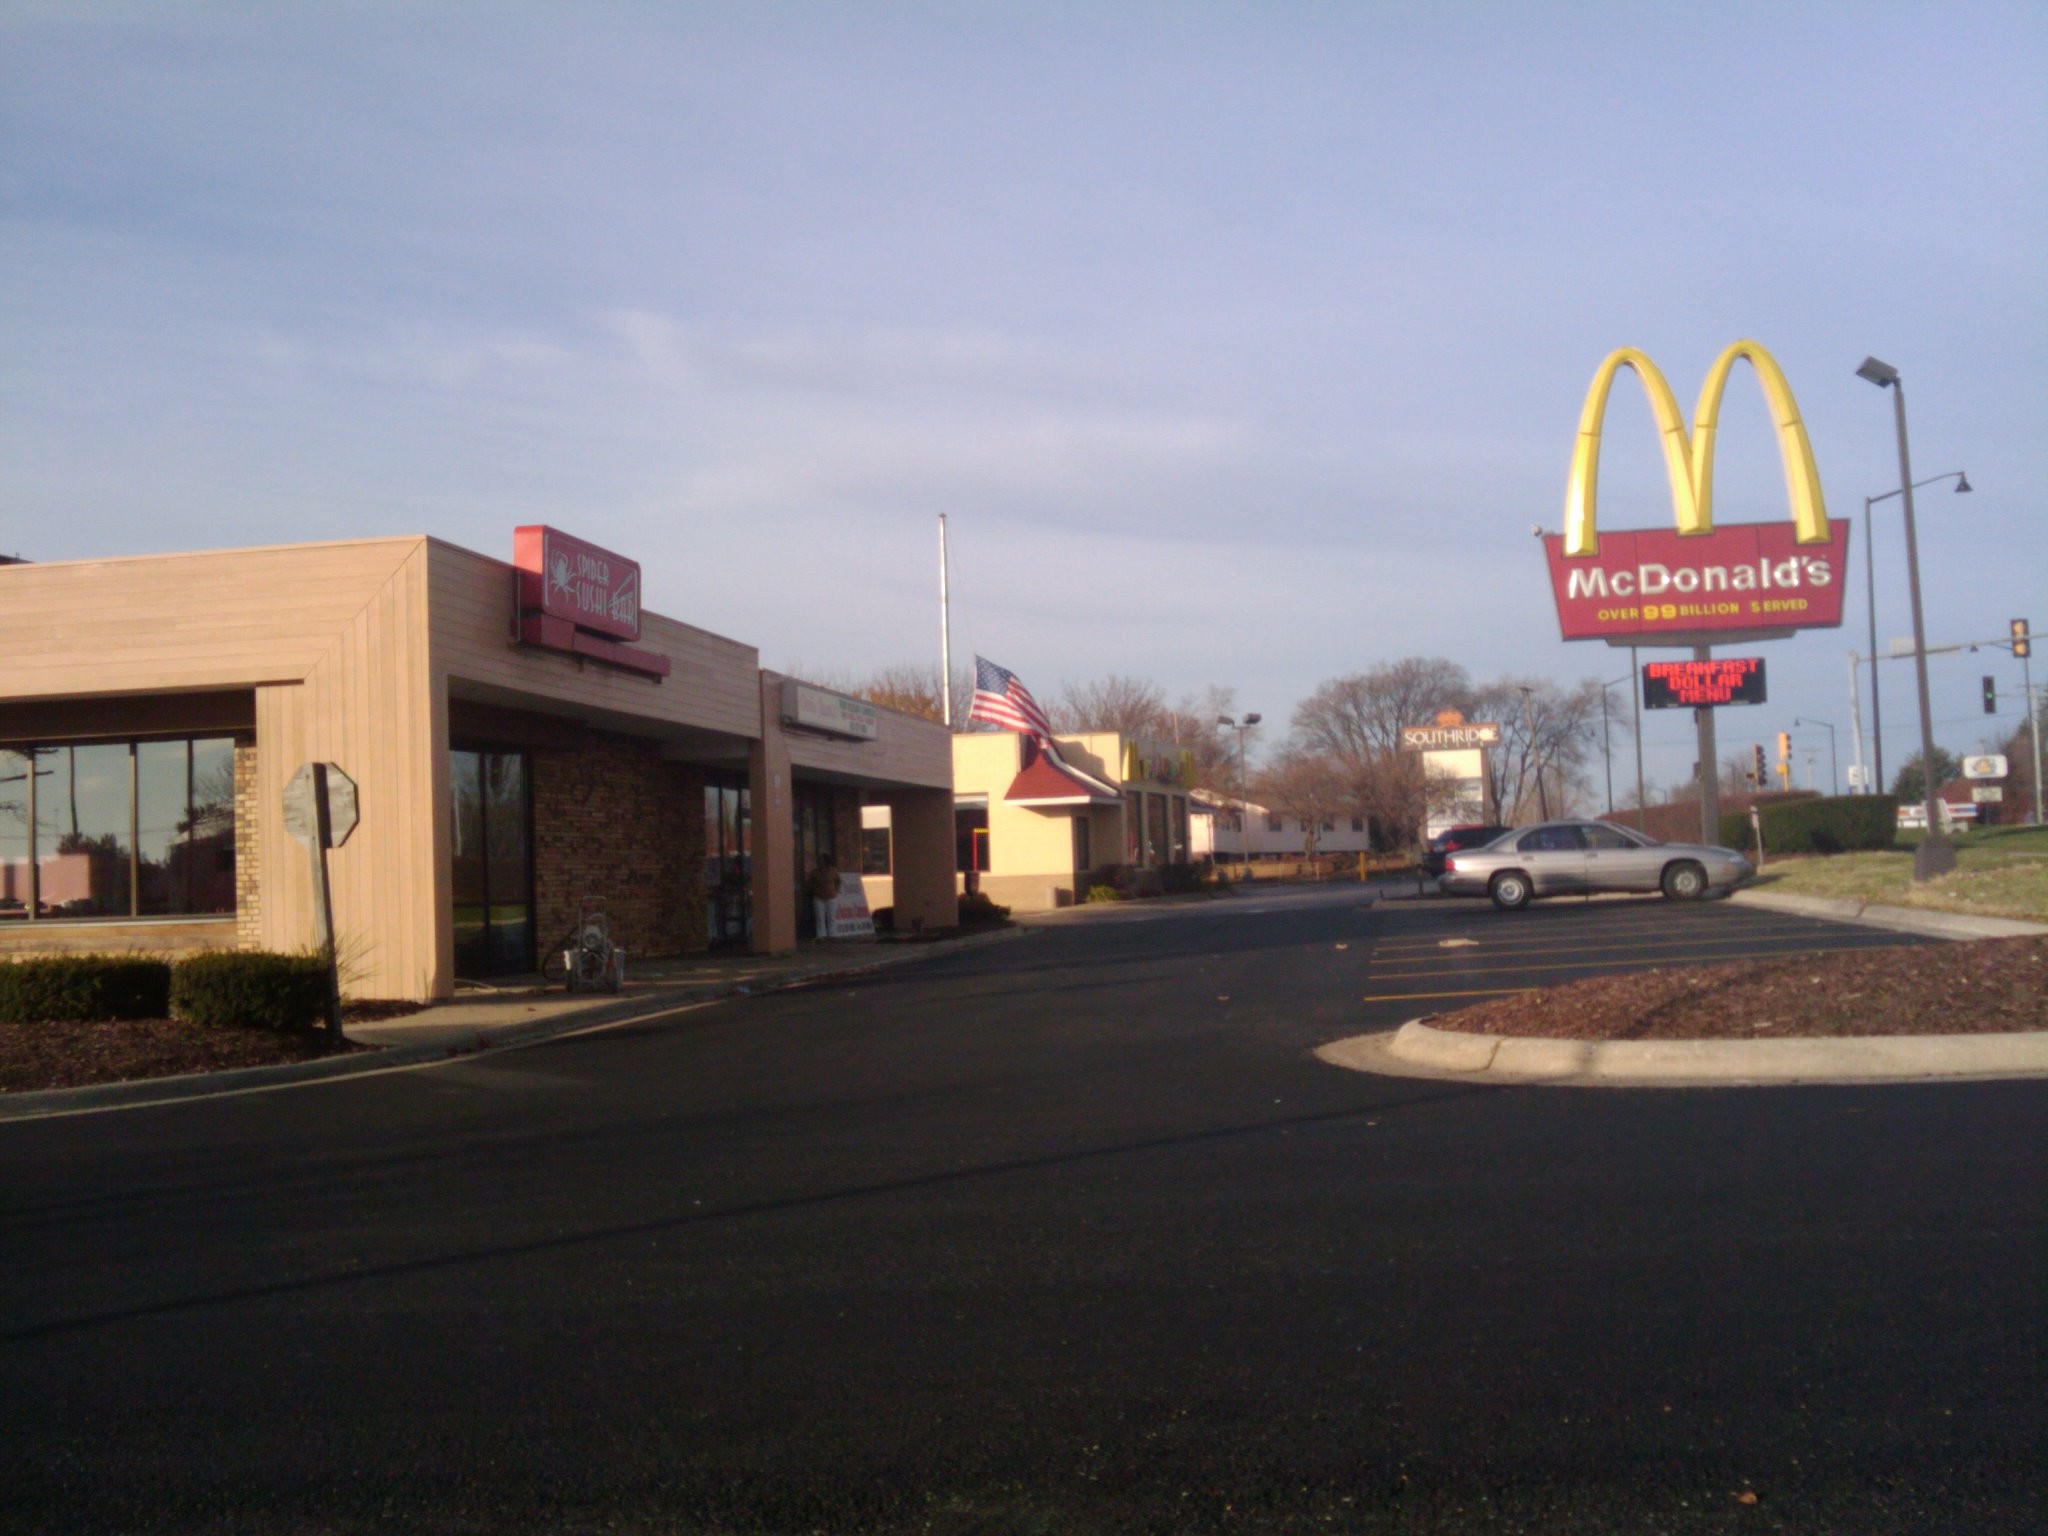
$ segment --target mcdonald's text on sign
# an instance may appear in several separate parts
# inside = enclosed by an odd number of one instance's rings
[[[1766,700],[1764,660],[1758,657],[1734,657],[1645,663],[1641,672],[1644,708],[1708,708],[1734,704],[1763,704]]]
[[[1652,642],[1650,637],[1838,627],[1842,621],[1848,554],[1848,524],[1835,521],[1824,545],[1801,544],[1791,524],[1730,525],[1691,537],[1660,529],[1603,533],[1597,555],[1575,558],[1565,556],[1562,536],[1552,534],[1544,541],[1563,638]]]

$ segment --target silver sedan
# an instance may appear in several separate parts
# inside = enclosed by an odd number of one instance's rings
[[[1755,868],[1743,854],[1723,847],[1694,844],[1667,844],[1611,823],[1592,821],[1555,821],[1515,830],[1482,848],[1461,851],[1451,856],[1437,886],[1446,895],[1489,896],[1500,909],[1519,909],[1536,897],[1604,892],[1655,892],[1674,900],[1695,900],[1714,892],[1727,892],[1754,876]]]

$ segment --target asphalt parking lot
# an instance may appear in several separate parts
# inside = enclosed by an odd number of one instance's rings
[[[1676,904],[1655,896],[1543,901],[1519,912],[1500,912],[1482,900],[1387,901],[1375,909],[1364,999],[1374,1028],[1390,1028],[1406,1019],[1465,1007],[1492,998],[1598,974],[1924,942],[1914,936],[1736,906],[1724,901]]]

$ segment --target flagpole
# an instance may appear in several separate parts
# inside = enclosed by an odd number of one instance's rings
[[[950,687],[950,636],[946,516],[942,512],[938,515],[939,535],[939,584],[941,604],[941,684],[942,719],[949,731],[952,726]]]

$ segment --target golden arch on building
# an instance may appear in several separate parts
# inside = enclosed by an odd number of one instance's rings
[[[1608,356],[1596,372],[1582,410],[1566,503],[1562,552],[1569,557],[1597,554],[1596,495],[1600,440],[1606,406],[1616,374],[1624,367],[1632,369],[1642,383],[1659,432],[1672,492],[1677,530],[1682,535],[1711,534],[1714,457],[1720,405],[1735,361],[1747,358],[1757,376],[1773,418],[1798,542],[1805,544],[1827,543],[1829,530],[1816,463],[1795,399],[1781,369],[1767,351],[1753,340],[1739,340],[1724,350],[1713,364],[1702,388],[1690,434],[1669,384],[1654,362],[1638,348],[1619,348]]]

